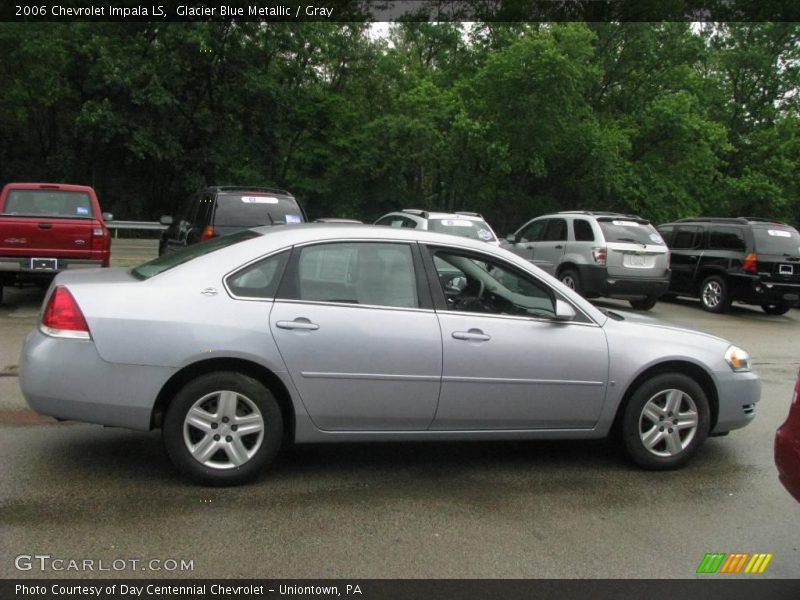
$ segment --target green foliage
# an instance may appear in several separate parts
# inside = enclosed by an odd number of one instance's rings
[[[639,213],[657,222],[688,215],[754,215],[800,221],[800,93],[800,25],[793,23],[734,23],[694,25],[686,23],[403,23],[390,26],[388,37],[375,36],[366,24],[197,23],[186,24],[48,23],[0,24],[0,181],[33,180],[91,183],[99,190],[105,208],[121,218],[154,218],[173,211],[194,189],[207,184],[277,185],[295,192],[313,216],[372,218],[401,207],[481,210],[501,233],[542,212],[573,209],[615,210]]]

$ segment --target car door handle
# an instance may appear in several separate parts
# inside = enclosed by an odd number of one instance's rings
[[[50,229],[54,226],[50,223],[39,223],[38,226],[41,229]]]
[[[278,328],[290,330],[319,330],[319,325],[311,322],[307,319],[303,318],[298,318],[292,321],[277,321],[276,324]]]
[[[564,246],[560,244],[553,247],[556,249],[563,249]]]
[[[465,332],[458,331],[452,332],[452,337],[459,340],[480,341],[489,341],[491,338],[491,336],[482,332],[480,329],[471,329]]]

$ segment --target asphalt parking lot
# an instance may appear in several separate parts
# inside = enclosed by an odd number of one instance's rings
[[[380,578],[384,577],[505,578],[552,577],[691,578],[706,552],[759,552],[775,554],[764,574],[749,577],[797,577],[800,573],[800,507],[778,483],[772,455],[773,433],[786,416],[800,359],[800,310],[775,318],[756,308],[735,306],[728,315],[708,315],[693,300],[659,303],[649,314],[658,319],[722,336],[750,351],[764,384],[756,422],[726,437],[709,439],[699,455],[683,470],[655,474],[632,467],[612,442],[449,443],[312,446],[291,448],[258,482],[241,488],[207,489],[179,480],[161,447],[158,432],[148,434],[74,423],[57,423],[29,412],[19,391],[15,368],[24,334],[35,326],[43,292],[37,288],[7,289],[0,311],[0,443],[4,460],[0,475],[0,577],[85,577],[92,573],[16,570],[15,556],[40,554],[70,560],[192,560],[194,569],[187,572],[126,570],[96,573],[105,577],[159,577]],[[154,243],[118,240],[113,250],[116,265],[136,264],[153,252]],[[605,305],[626,309],[627,303],[607,301]]]

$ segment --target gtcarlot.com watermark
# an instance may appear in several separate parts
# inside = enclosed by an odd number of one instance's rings
[[[189,572],[194,571],[194,560],[166,558],[123,558],[105,559],[56,557],[45,554],[22,554],[15,557],[15,568],[19,571],[50,572],[117,572],[132,571],[171,572]]]

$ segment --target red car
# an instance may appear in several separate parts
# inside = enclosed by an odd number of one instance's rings
[[[0,302],[3,286],[22,281],[36,281],[46,284],[61,270],[109,266],[111,239],[104,220],[111,220],[111,215],[102,213],[94,189],[88,186],[42,183],[8,183],[0,193]]]
[[[797,501],[800,503],[800,373],[799,371],[789,414],[785,422],[776,432],[775,445],[775,460],[781,482]]]

